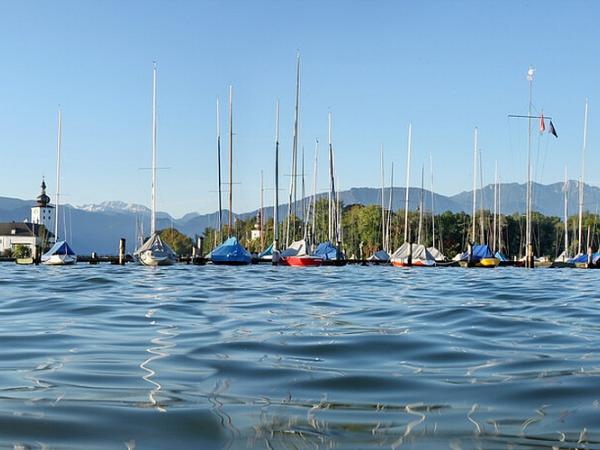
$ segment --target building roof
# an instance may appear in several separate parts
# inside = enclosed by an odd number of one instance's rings
[[[42,225],[25,222],[5,222],[0,224],[0,236],[32,236],[40,237],[41,233]],[[48,236],[52,236],[52,233],[48,232]]]

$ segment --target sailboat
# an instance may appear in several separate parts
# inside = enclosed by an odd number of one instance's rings
[[[317,140],[315,146],[315,156],[313,174],[313,193],[308,207],[308,211],[302,213],[305,221],[303,240],[294,241],[288,248],[281,253],[282,263],[286,265],[303,267],[310,266],[319,266],[323,263],[323,258],[316,256],[310,254],[311,246],[313,241],[309,237],[309,221],[312,216],[312,230],[310,234],[314,237],[314,230],[316,195],[316,184],[319,146]]]
[[[58,116],[58,127],[57,150],[57,174],[56,181],[57,185],[56,190],[55,218],[54,229],[55,243],[51,249],[41,256],[41,262],[46,265],[71,265],[77,263],[77,256],[66,240],[60,240],[58,231],[59,229],[59,218],[60,178],[61,151],[62,137],[62,114],[59,109]]]
[[[408,221],[409,205],[410,164],[411,160],[412,142],[412,124],[409,124],[408,133],[407,171],[405,197],[405,210],[404,233],[404,242],[391,256],[392,265],[399,267],[408,267],[412,266],[423,267],[430,267],[435,266],[435,259],[429,252],[424,245],[411,243],[409,241],[409,225]]]
[[[237,238],[232,234],[233,230],[233,194],[232,190],[233,186],[232,174],[233,142],[233,113],[232,108],[233,90],[231,85],[229,88],[229,206],[228,239],[215,248],[207,257],[216,265],[249,265],[252,261],[252,256],[240,243]]]
[[[437,264],[441,263],[445,263],[447,260],[446,256],[436,247],[436,237],[435,218],[434,195],[434,190],[433,159],[431,155],[430,156],[431,185],[431,205],[432,227],[432,245],[429,247],[427,249],[434,258]]]
[[[328,113],[328,136],[329,158],[329,179],[328,206],[328,240],[319,244],[314,252],[312,256],[322,259],[322,265],[331,265],[342,266],[347,264],[346,258],[341,249],[341,220],[339,208],[340,203],[338,198],[336,203],[336,195],[334,171],[334,156],[332,142],[332,133],[331,129],[332,119],[331,113]]]
[[[390,259],[389,253],[387,251],[387,247],[388,247],[386,238],[387,234],[386,219],[385,208],[384,185],[385,181],[384,176],[385,176],[384,169],[384,156],[383,145],[382,143],[380,152],[381,160],[381,222],[382,244],[382,248],[374,252],[371,256],[366,259],[373,264],[385,264],[389,263]],[[390,198],[391,196],[392,188],[390,185]]]
[[[148,266],[162,266],[174,264],[177,260],[177,255],[161,238],[159,234],[156,230],[156,194],[157,169],[156,165],[157,149],[157,129],[156,106],[156,88],[157,70],[156,63],[153,64],[153,94],[152,117],[152,169],[151,208],[151,233],[149,238],[135,251],[134,258],[142,264]]]
[[[478,132],[477,126],[474,130],[473,185],[472,222],[471,242],[469,242],[468,249],[459,258],[459,264],[464,267],[496,267],[500,264],[500,260],[496,258],[491,248],[482,242],[479,244],[476,243],[476,222],[477,200],[476,192],[477,184],[477,172]],[[483,239],[483,225],[481,234]],[[480,212],[483,216],[483,211]]]

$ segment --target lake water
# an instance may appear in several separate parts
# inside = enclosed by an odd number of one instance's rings
[[[557,448],[600,448],[600,271],[497,268],[492,270],[451,268],[403,269],[388,267],[302,268],[259,266],[246,267],[180,266],[160,268],[78,265],[74,267],[28,267],[0,263],[0,448],[137,449],[200,448],[212,449],[379,448],[522,449]]]

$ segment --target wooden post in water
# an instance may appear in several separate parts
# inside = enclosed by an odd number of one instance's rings
[[[593,264],[593,254],[592,247],[590,246],[588,246],[587,251],[587,269],[592,268]]]
[[[409,246],[409,249],[407,261],[407,266],[412,266],[412,256],[413,258],[412,249],[412,242],[408,242]]]
[[[119,242],[119,265],[124,265],[125,263],[126,240],[125,238],[121,238]]]
[[[534,255],[533,244],[529,243],[527,247],[527,250],[526,267],[530,268],[534,268],[534,261],[535,257]]]
[[[204,238],[204,236],[200,236],[199,238],[198,236],[198,245],[199,255],[202,260],[203,256]]]
[[[98,264],[97,252],[92,252],[91,255],[90,262],[88,263],[93,264]]]

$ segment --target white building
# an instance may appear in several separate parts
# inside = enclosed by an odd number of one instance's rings
[[[31,221],[0,223],[0,255],[6,254],[9,249],[12,253],[17,246],[23,245],[31,248],[31,255],[36,259],[46,247],[53,244],[54,240],[54,235],[49,231],[53,228],[54,220],[54,208],[50,203],[50,199],[45,192],[46,186],[44,181],[42,181],[42,192],[36,199],[37,205],[31,208]]]
[[[50,205],[50,197],[46,193],[46,185],[43,179],[41,186],[42,190],[41,194],[37,198],[37,205],[31,208],[31,223],[35,224],[44,225],[48,231],[53,230],[54,222],[54,206]]]

